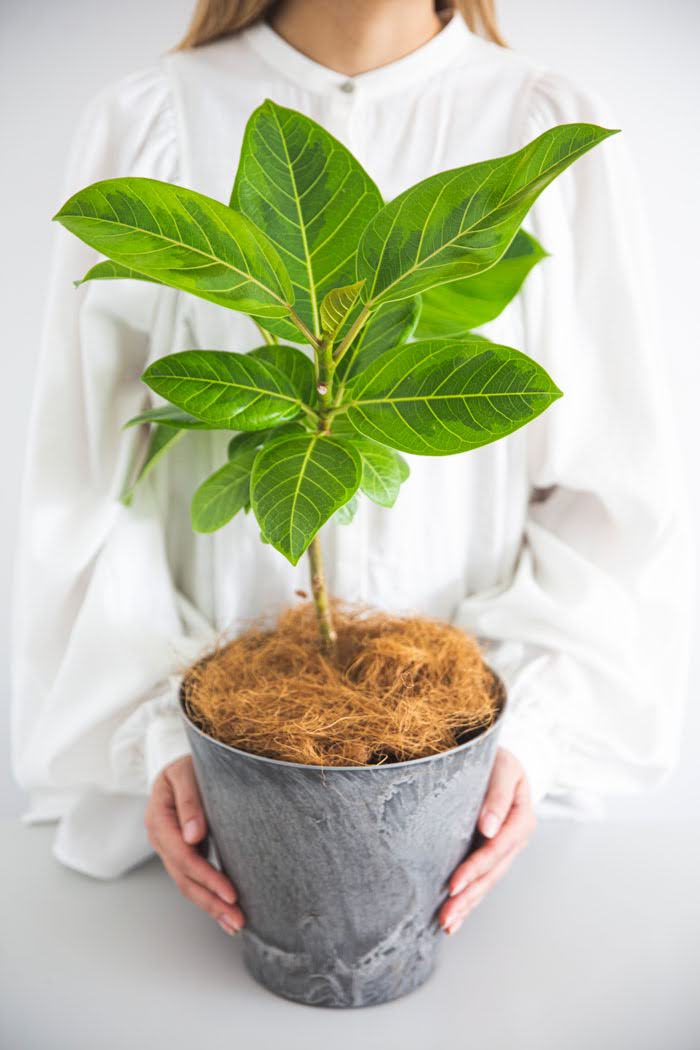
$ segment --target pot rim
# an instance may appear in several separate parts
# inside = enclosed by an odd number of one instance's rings
[[[181,689],[178,698],[178,705],[181,715],[189,727],[201,737],[223,749],[249,759],[284,767],[320,772],[331,772],[394,770],[436,760],[465,750],[481,742],[500,727],[504,713],[508,705],[508,694],[502,679],[493,669],[489,668],[494,677],[501,700],[495,719],[487,729],[468,740],[452,748],[430,755],[398,762],[357,765],[331,765],[308,764],[273,758],[246,751],[225,743],[204,732],[191,719],[187,713]]]

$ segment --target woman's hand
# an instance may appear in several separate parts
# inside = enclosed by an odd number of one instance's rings
[[[154,782],[145,817],[145,822],[150,843],[159,855],[166,869],[184,896],[213,917],[226,933],[235,934],[244,924],[243,912],[236,904],[237,898],[236,891],[228,878],[205,860],[196,846],[206,838],[207,826],[195,776],[192,757],[184,756],[165,767]]]
[[[466,917],[509,868],[514,858],[526,845],[536,825],[528,782],[522,766],[512,753],[500,747],[497,752],[486,796],[480,814],[477,827],[487,841],[455,869],[449,881],[450,896],[440,909],[437,920],[448,935],[456,932]]]

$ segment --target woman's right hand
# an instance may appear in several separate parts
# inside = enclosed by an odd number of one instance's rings
[[[191,756],[187,755],[176,760],[164,768],[154,782],[145,817],[145,823],[150,843],[159,855],[165,868],[184,896],[214,918],[225,932],[233,935],[241,929],[245,921],[240,907],[236,904],[237,894],[230,880],[203,857],[196,847],[207,836],[207,827]]]

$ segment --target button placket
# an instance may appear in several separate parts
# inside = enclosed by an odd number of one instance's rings
[[[354,107],[354,100],[356,92],[356,85],[350,80],[346,80],[340,82],[333,86],[330,101],[330,108],[333,116],[333,120],[341,126],[346,133],[350,123]]]
[[[360,116],[362,109],[363,93],[356,82],[349,78],[339,83],[335,88],[333,110],[335,116],[343,130],[342,139],[349,149],[356,154],[364,149],[364,138]]]

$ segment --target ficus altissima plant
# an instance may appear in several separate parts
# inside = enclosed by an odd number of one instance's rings
[[[544,411],[561,393],[544,369],[524,354],[469,331],[497,316],[519,289],[528,272],[547,252],[519,225],[542,190],[570,164],[615,131],[584,123],[553,126],[517,152],[433,175],[387,203],[355,157],[318,124],[299,113],[266,100],[249,118],[230,202],[225,204],[180,186],[145,178],[115,178],[96,183],[71,196],[55,219],[105,257],[82,280],[133,278],[167,285],[253,317],[264,344],[249,352],[190,348],[152,362],[141,378],[165,403],[128,421],[125,425],[150,424],[150,444],[138,477],[143,477],[172,444],[191,429],[233,430],[227,461],[195,490],[191,524],[199,532],[211,532],[251,507],[262,536],[293,564],[308,550],[321,644],[332,651],[334,634],[317,533],[334,514],[350,522],[359,492],[383,507],[392,507],[410,470],[400,453],[436,456],[465,452],[509,435]]]

